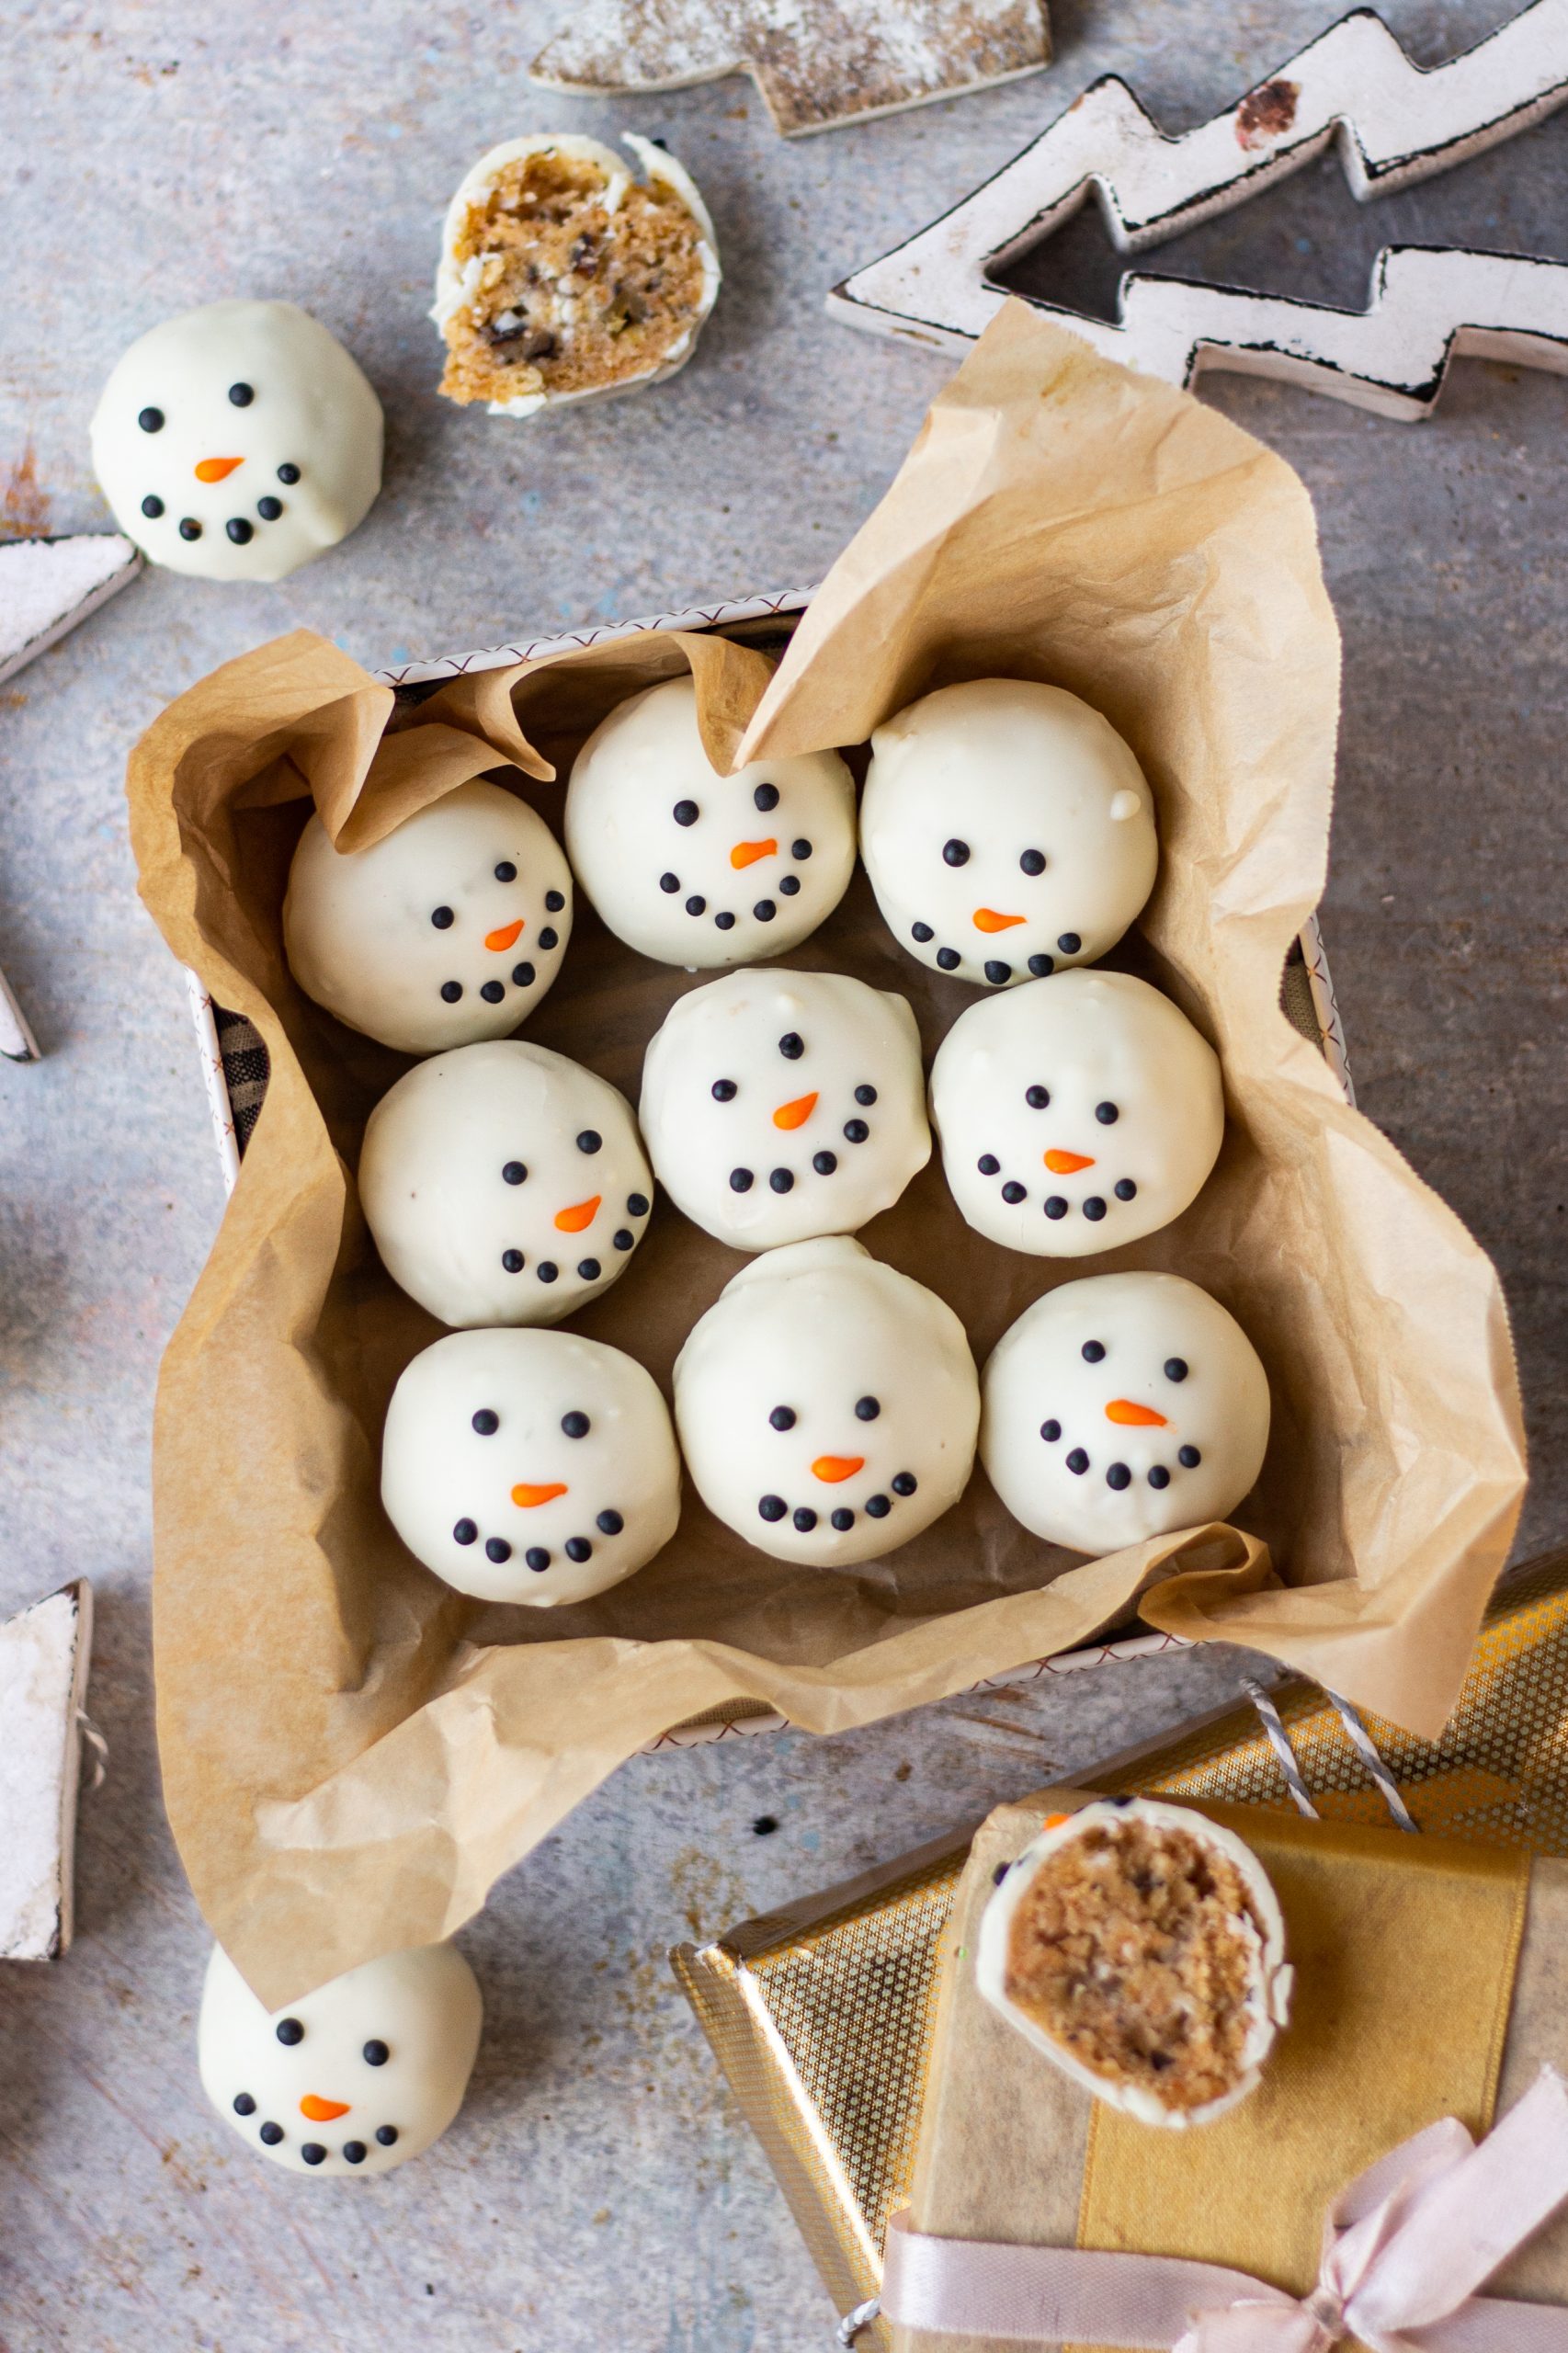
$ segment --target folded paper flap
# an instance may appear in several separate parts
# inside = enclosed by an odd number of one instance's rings
[[[589,728],[630,691],[690,670],[716,761],[768,700],[765,659],[697,632],[645,633],[450,686],[383,736],[392,698],[335,649],[301,632],[225,666],[167,710],[132,754],[128,788],[143,895],[175,950],[259,1029],[272,1063],[267,1101],[217,1245],[164,1362],[155,1438],[159,1739],[169,1813],[199,1903],[258,1991],[277,2002],[387,1946],[442,1935],[618,1761],[667,1724],[743,1695],[825,1732],[917,1705],[1123,1622],[1154,1575],[1180,1572],[1143,1605],[1252,1642],[1420,1726],[1441,1719],[1511,1529],[1520,1461],[1496,1278],[1454,1219],[1302,1066],[1277,1003],[1284,939],[1321,872],[1326,835],[1337,654],[1304,494],[1278,460],[1173,392],[1062,347],[1051,329],[1010,323],[966,362],[924,441],[966,479],[941,535],[903,499],[876,517],[812,610],[827,614],[790,673],[829,743],[854,744],[870,676],[951,635],[971,659],[1070,676],[1132,731],[1161,797],[1170,846],[1146,946],[1134,935],[1116,961],[1160,969],[1232,1056],[1232,1123],[1215,1176],[1185,1217],[1112,1263],[1179,1269],[1233,1307],[1264,1355],[1276,1402],[1271,1454],[1239,1523],[1089,1562],[1027,1537],[978,1473],[950,1516],[879,1564],[833,1577],[761,1556],[687,1497],[677,1539],[626,1586],[565,1611],[485,1609],[443,1588],[392,1539],[376,1493],[381,1415],[396,1374],[438,1328],[383,1276],[363,1230],[350,1176],[365,1116],[407,1063],[310,1006],[282,966],[279,914],[290,858],[312,797],[344,829],[460,770],[538,755],[505,779],[559,829],[564,769]],[[645,1041],[693,978],[625,950],[580,897],[571,952],[528,1032],[635,1095]],[[1064,1269],[987,1245],[961,1223],[934,1162],[865,1233],[872,1251],[957,1304],[979,1356]],[[739,1263],[663,1203],[624,1277],[573,1324],[631,1350],[664,1382],[680,1341]],[[900,991],[932,1051],[967,995],[898,950],[860,875],[797,961]]]
[[[915,2228],[949,2238],[1131,2249],[1235,2267],[1300,2296],[1317,2278],[1320,2219],[1345,2184],[1435,2117],[1455,2114],[1477,2135],[1489,2127],[1500,2080],[1510,2101],[1544,2056],[1526,2040],[1504,2053],[1515,1980],[1535,2000],[1537,1949],[1560,1941],[1565,1875],[1514,1848],[1466,1847],[1378,1827],[1203,1802],[1193,1809],[1237,1832],[1260,1858],[1281,1900],[1296,1978],[1292,2022],[1270,2055],[1259,2090],[1224,2119],[1185,2133],[1153,2131],[1096,2103],[1026,2044],[981,1998],[972,1977],[979,1923],[1000,1872],[1022,1852],[1051,1813],[1077,1808],[1082,1792],[1048,1790],[995,1811],[974,1840],[942,1950],[938,2005],[910,2211]],[[900,2353],[994,2353],[993,2340],[895,2332]]]

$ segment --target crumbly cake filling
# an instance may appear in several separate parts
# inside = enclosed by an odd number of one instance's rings
[[[1225,2095],[1244,2074],[1251,2016],[1246,2003],[1256,1984],[1262,1933],[1245,1881],[1230,1859],[1188,1832],[1130,1818],[1089,1828],[1045,1859],[1014,1913],[1007,1946],[1006,1992],[1009,2000],[1062,2048],[1109,2086],[1142,2088],[1169,2110],[1192,2110]]]
[[[440,389],[457,403],[509,402],[524,396],[596,390],[653,372],[671,357],[701,320],[706,283],[701,227],[676,190],[663,182],[610,181],[592,159],[539,151],[506,165],[470,208],[450,257],[462,274],[463,299],[442,326],[449,353]],[[613,211],[605,199],[619,189]]]

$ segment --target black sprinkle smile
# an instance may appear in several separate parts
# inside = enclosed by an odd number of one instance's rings
[[[738,911],[727,906],[713,908],[702,893],[693,892],[684,896],[684,912],[694,920],[710,917],[716,928],[724,933],[735,927]],[[779,798],[778,788],[767,782],[755,787],[752,799],[759,813],[767,814],[777,808]],[[701,813],[699,804],[688,798],[676,802],[671,813],[676,824],[686,829],[697,822]],[[776,898],[765,896],[754,903],[749,912],[758,922],[768,923],[775,919],[778,911]],[[660,892],[671,897],[681,895],[684,886],[679,873],[668,869],[659,876]],[[776,885],[778,895],[788,900],[799,894],[801,887],[800,877],[792,872],[785,872]],[[801,864],[812,856],[814,844],[802,835],[791,841],[788,856]]]
[[[1047,1188],[1042,1191],[1041,1205],[1045,1218],[1057,1222],[1069,1215],[1072,1206],[1066,1197]],[[1080,1213],[1092,1223],[1106,1219],[1111,1204],[1103,1194],[1087,1195],[1078,1205]],[[1000,1185],[1001,1199],[1010,1206],[1020,1206],[1030,1199],[1028,1187],[1016,1178],[1006,1178]],[[1037,1083],[1024,1088],[1024,1100],[1030,1109],[1047,1109],[1051,1102],[1048,1088]],[[1126,1204],[1137,1197],[1138,1186],[1131,1177],[1121,1177],[1110,1188],[1114,1201]],[[987,1151],[979,1156],[976,1165],[979,1173],[989,1178],[1002,1176],[1002,1164],[997,1155]],[[1113,1126],[1119,1117],[1119,1107],[1109,1100],[1096,1104],[1094,1117],[1101,1126]]]
[[[561,1418],[562,1432],[571,1440],[587,1437],[592,1426],[590,1416],[579,1409],[569,1409]],[[561,1547],[567,1561],[581,1565],[593,1556],[594,1545],[591,1538],[579,1534],[568,1537]],[[622,1533],[626,1523],[620,1511],[608,1506],[597,1514],[594,1528],[602,1538],[613,1538]],[[502,1427],[501,1415],[493,1408],[480,1407],[471,1417],[472,1427],[482,1437],[494,1437]],[[480,1540],[481,1529],[472,1517],[460,1517],[451,1531],[454,1542],[466,1549]],[[484,1557],[499,1566],[513,1557],[515,1547],[506,1538],[492,1536],[483,1540]],[[552,1553],[541,1545],[525,1547],[523,1557],[527,1568],[541,1574],[552,1566]]]
[[[939,969],[948,973],[962,972],[965,977],[981,977],[991,985],[1001,988],[1015,978],[1016,966],[1002,958],[972,959],[947,944],[937,948],[935,961]],[[1037,953],[1028,956],[1025,968],[1031,978],[1049,977],[1056,969],[1056,957],[1048,953]],[[1062,933],[1056,943],[1060,955],[1070,958],[1082,952],[1082,938],[1076,933]],[[911,939],[925,949],[937,937],[932,925],[916,919],[911,926]]]

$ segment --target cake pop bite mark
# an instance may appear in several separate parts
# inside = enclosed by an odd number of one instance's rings
[[[609,1284],[627,1266],[651,1213],[653,1179],[629,1107],[614,1087],[567,1058],[518,1040],[495,1040],[433,1058],[405,1074],[371,1113],[358,1172],[361,1202],[381,1257],[396,1281],[444,1322],[454,1324],[554,1324]],[[587,1159],[599,1189],[583,1197]]]
[[[1234,1318],[1205,1291],[1176,1276],[1140,1273],[1089,1278],[1066,1284],[1034,1303],[1006,1334],[984,1370],[981,1454],[1006,1507],[1032,1531],[1076,1550],[1102,1554],[1152,1536],[1225,1517],[1253,1487],[1262,1465],[1271,1419],[1267,1381],[1256,1352]]]
[[[643,954],[692,968],[733,965],[767,950],[784,952],[812,931],[841,897],[854,863],[854,789],[848,769],[834,752],[752,765],[733,778],[718,777],[702,748],[693,681],[677,678],[649,688],[617,707],[592,734],[574,766],[566,803],[567,846],[588,896],[612,931]],[[766,836],[755,830],[759,813],[782,821]]]
[[[350,1026],[404,1051],[423,1052],[503,1034],[518,1027],[555,980],[571,926],[571,880],[564,856],[540,818],[515,793],[476,779],[423,808],[370,847],[346,853],[335,849],[317,816],[307,822],[292,861],[283,918],[286,952],[294,976],[305,992]],[[507,959],[531,924],[534,944],[528,955],[497,970],[497,958]]]
[[[642,1115],[653,1160],[677,1205],[707,1231],[740,1248],[767,1248],[820,1233],[851,1231],[893,1201],[929,1155],[917,1031],[906,1001],[843,976],[768,970],[727,975],[680,998],[651,1044],[644,1063]]]
[[[1035,1256],[1072,1256],[1136,1240],[1165,1224],[1187,1207],[1210,1172],[1223,1138],[1224,1108],[1219,1063],[1211,1049],[1172,1002],[1140,980],[1115,972],[1069,972],[968,1007],[948,1034],[932,1066],[931,1106],[949,1185],[966,1222],[988,1238]]]
[[[1152,799],[1131,750],[1099,713],[1062,689],[1018,680],[989,679],[939,689],[906,708],[876,730],[861,812],[861,847],[878,903],[894,935],[934,968],[996,989],[1050,975],[1064,963],[1095,960],[1112,946],[1149,896],[1157,863]],[[956,806],[965,809],[964,833],[949,831]],[[1006,955],[987,951],[1006,938]]]
[[[760,1257],[735,1278],[690,1335],[675,1369],[676,1422],[688,1467],[709,1509],[751,1543],[780,1559],[829,1566],[868,1560],[916,1536],[955,1501],[970,1475],[977,1415],[972,1363],[960,1323],[935,1294],[878,1262],[847,1236],[833,1236],[786,1246]],[[858,1452],[846,1444],[857,1422],[863,1434]]]
[[[410,1551],[446,1582],[478,1597],[542,1607],[583,1600],[632,1574],[673,1535],[679,1511],[679,1465],[667,1410],[650,1375],[622,1352],[571,1335],[492,1330],[452,1335],[415,1358],[398,1383],[388,1411],[382,1458],[382,1498],[390,1518]]]
[[[187,312],[152,329],[121,356],[104,388],[91,426],[94,467],[119,523],[156,563],[207,578],[278,580],[356,529],[380,488],[382,428],[381,406],[358,365],[324,326],[290,303],[231,301]]]
[[[267,2013],[222,1949],[214,1947],[205,1980],[197,2037],[202,2086],[216,2109],[250,2145],[285,2169],[344,2177],[385,2172],[426,2150],[458,2114],[476,2054],[482,2021],[482,1997],[468,1964],[452,1946],[443,1944],[403,1950],[353,1969],[296,2001],[282,2014]]]

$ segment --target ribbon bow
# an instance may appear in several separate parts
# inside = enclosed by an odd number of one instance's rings
[[[1328,2353],[1352,2336],[1376,2353],[1568,2353],[1568,2309],[1478,2297],[1476,2290],[1568,2197],[1568,2083],[1546,2067],[1529,2091],[1481,2144],[1452,2117],[1425,2129],[1358,2176],[1335,2201],[1326,2218],[1319,2283],[1304,2300],[1225,2268],[1161,2256],[939,2239],[914,2232],[897,2216],[889,2233],[882,2317],[907,2327],[1040,2346],[1086,2342],[1172,2353]]]

